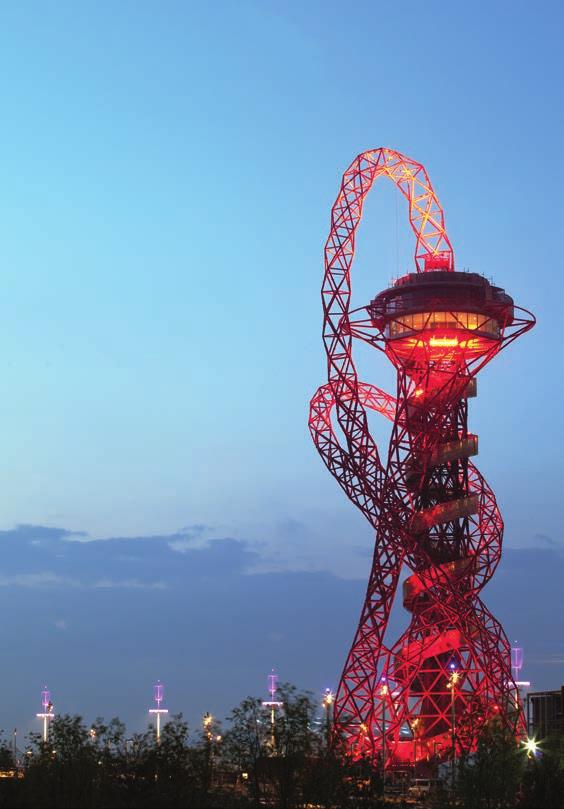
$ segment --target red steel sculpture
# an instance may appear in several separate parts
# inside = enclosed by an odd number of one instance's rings
[[[328,365],[328,383],[319,388],[311,402],[309,425],[313,440],[327,467],[377,532],[373,562],[359,625],[343,671],[334,706],[334,729],[352,757],[367,756],[386,767],[437,758],[442,761],[475,748],[479,731],[488,722],[499,721],[518,737],[526,730],[517,689],[512,678],[509,642],[502,628],[481,600],[480,592],[500,561],[503,525],[494,494],[470,459],[478,453],[478,437],[467,430],[468,399],[476,394],[476,375],[498,352],[535,324],[533,315],[515,306],[511,297],[479,274],[455,271],[453,250],[445,229],[443,212],[423,166],[395,151],[381,148],[360,153],[346,171],[332,212],[330,233],[325,248],[325,271],[322,292],[324,318],[323,335]],[[408,202],[410,223],[415,236],[415,271],[399,278],[363,308],[351,310],[351,275],[356,235],[366,195],[379,176],[391,178]],[[352,354],[355,337],[384,353],[397,369],[396,397],[358,379]],[[404,564],[411,571],[403,584],[403,606],[411,615],[409,627],[392,646],[384,635]],[[382,457],[368,427],[367,409],[379,412],[393,422],[387,460]]]

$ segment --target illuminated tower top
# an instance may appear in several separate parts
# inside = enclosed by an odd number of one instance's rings
[[[411,273],[399,279],[389,288],[380,293],[367,308],[373,324],[377,328],[385,342],[385,351],[394,364],[407,370],[411,377],[432,365],[440,364],[443,370],[455,371],[481,358],[489,358],[501,348],[505,329],[511,326],[514,320],[514,304],[512,298],[502,289],[493,285],[484,277],[474,273],[436,271],[423,273]]]

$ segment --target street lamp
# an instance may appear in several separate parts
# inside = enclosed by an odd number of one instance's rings
[[[456,667],[456,663],[452,662],[449,665],[450,671],[448,679],[447,687],[451,692],[451,733],[452,755],[452,767],[451,771],[452,775],[452,789],[454,792],[455,782],[455,767],[456,745],[456,714],[455,710],[456,692],[456,686],[460,677],[460,674]]]
[[[202,718],[202,724],[204,729],[204,733],[208,741],[211,741],[212,734],[211,732],[211,728],[213,721],[213,716],[207,711]]]
[[[417,735],[416,737],[418,727],[421,721],[420,717],[417,717],[411,721],[411,728],[413,739],[413,754],[414,774],[417,766]]]
[[[268,690],[270,695],[270,699],[262,702],[262,707],[270,709],[270,740],[271,754],[276,756],[276,712],[283,707],[283,702],[276,699],[276,696],[278,688],[278,676],[273,668],[271,672],[268,676]]]
[[[202,722],[204,734],[209,784],[211,787],[213,776],[213,741],[214,737],[213,732],[213,727],[214,717],[207,711],[202,718]]]
[[[55,717],[53,704],[51,700],[51,695],[46,686],[42,692],[42,703],[43,711],[36,714],[37,718],[43,719],[43,731],[42,738],[44,743],[46,743],[48,738],[49,722]]]
[[[327,749],[329,749],[331,740],[331,709],[334,702],[334,696],[330,688],[327,688],[324,693],[323,699],[322,703],[325,711],[326,735],[326,739]]]
[[[161,734],[161,715],[168,715],[168,709],[161,708],[161,703],[164,697],[164,685],[158,680],[154,687],[154,700],[157,707],[149,709],[149,713],[156,716],[156,738],[157,744],[160,744]]]
[[[380,688],[379,693],[382,698],[382,710],[383,714],[382,727],[382,780],[384,784],[386,757],[386,698],[389,692],[389,689],[385,677],[382,677],[382,684]]]

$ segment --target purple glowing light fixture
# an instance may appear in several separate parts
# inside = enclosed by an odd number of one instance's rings
[[[511,651],[511,664],[513,677],[515,684],[518,688],[525,687],[525,688],[530,686],[530,681],[523,681],[519,679],[521,670],[524,662],[524,652],[522,646],[517,645],[517,641],[514,641]]]
[[[164,688],[163,684],[159,680],[154,686],[154,699],[157,704],[157,707],[160,708],[160,705],[163,700],[164,694]]]
[[[43,727],[42,738],[44,743],[46,743],[48,739],[49,721],[55,717],[54,708],[51,698],[51,694],[46,685],[41,693],[42,712],[36,714],[36,717],[42,719],[43,723]]]
[[[276,700],[276,695],[278,688],[278,684],[279,676],[273,668],[267,678],[268,687],[268,691],[270,696],[270,700],[265,701],[261,702],[264,707],[278,707],[282,706],[282,702]]]
[[[149,709],[149,714],[152,714],[156,716],[156,735],[157,743],[160,744],[161,732],[161,715],[165,715],[168,714],[168,709],[161,708],[161,704],[164,698],[164,686],[159,679],[153,688],[154,700],[157,707]]]
[[[514,641],[514,644],[511,649],[511,661],[514,678],[514,681],[518,679],[520,672],[523,666],[524,658],[523,648],[517,645],[517,641]]]
[[[267,678],[268,684],[268,690],[272,699],[274,699],[278,686],[278,682],[279,678],[277,674],[273,668]]]

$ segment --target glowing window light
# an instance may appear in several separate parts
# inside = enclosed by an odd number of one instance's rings
[[[423,312],[399,316],[389,323],[389,337],[395,337],[408,332],[442,328],[473,331],[477,330],[497,339],[500,337],[500,327],[497,321],[485,315],[471,312],[453,311],[440,311],[436,312]]]
[[[455,347],[459,345],[459,341],[458,338],[438,337],[431,337],[428,344],[432,347]]]

